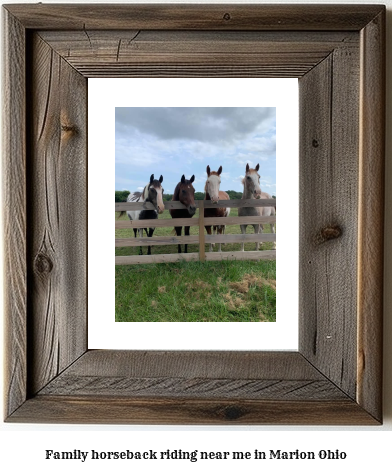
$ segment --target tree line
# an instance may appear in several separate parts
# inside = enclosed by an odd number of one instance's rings
[[[123,191],[115,191],[115,202],[126,202],[127,198],[130,193],[130,191],[125,190]],[[226,191],[230,198],[231,199],[241,199],[242,197],[242,192],[238,192],[231,190],[227,191]],[[202,192],[195,192],[195,200],[204,200],[204,193]],[[168,194],[164,193],[163,196],[163,201],[171,201],[173,196],[173,194]],[[273,196],[271,196],[275,199],[277,197]]]

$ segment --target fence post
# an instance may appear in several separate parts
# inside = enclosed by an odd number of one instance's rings
[[[204,200],[200,200],[199,202],[198,200],[199,206],[199,261],[204,263],[205,259],[205,244],[204,223]]]

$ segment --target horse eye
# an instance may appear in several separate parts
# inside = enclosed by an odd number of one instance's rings
[[[247,176],[248,181],[250,179],[252,178],[249,176]]]
[[[186,192],[186,190],[182,190],[182,193],[185,194]]]

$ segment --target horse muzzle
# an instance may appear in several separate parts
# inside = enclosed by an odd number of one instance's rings
[[[196,211],[196,207],[194,206],[189,206],[187,210],[188,210],[188,213],[192,216],[194,215]]]

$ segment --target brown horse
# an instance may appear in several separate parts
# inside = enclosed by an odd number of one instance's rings
[[[174,218],[188,218],[193,217],[196,211],[196,207],[194,198],[195,190],[192,184],[194,182],[195,176],[193,175],[190,180],[186,180],[184,175],[183,175],[180,182],[177,185],[174,191],[172,201],[178,201],[182,203],[187,209],[170,209],[169,211],[173,219]],[[181,236],[182,230],[182,226],[176,226],[175,231],[177,236]],[[189,226],[184,226],[185,234],[189,236]],[[178,253],[181,253],[181,246],[182,245],[178,244]],[[187,244],[185,244],[184,252],[187,253]]]
[[[242,181],[244,188],[242,199],[271,199],[271,196],[267,193],[261,191],[260,184],[260,175],[258,174],[259,164],[252,170],[247,163],[245,176]],[[240,207],[238,210],[238,216],[275,216],[275,207]],[[251,224],[254,228],[254,234],[263,233],[263,224]],[[243,225],[240,225],[242,234],[246,233],[247,224]],[[275,226],[271,222],[271,232],[275,234]],[[256,250],[259,250],[259,241],[256,244]],[[242,251],[244,251],[244,242],[242,242]],[[276,248],[276,243],[274,243],[274,248]]]
[[[218,171],[211,171],[209,166],[207,166],[207,180],[205,184],[205,200],[210,200],[214,203],[218,203],[221,200],[229,200],[230,198],[226,192],[219,190],[221,180],[220,175],[222,172],[222,166],[219,167]],[[204,208],[204,217],[228,217],[230,213],[230,208]],[[225,225],[213,225],[213,234],[225,234]],[[205,226],[207,233],[211,236],[211,226]],[[211,252],[214,245],[210,243],[209,251]],[[221,243],[219,243],[219,252],[221,252]]]

